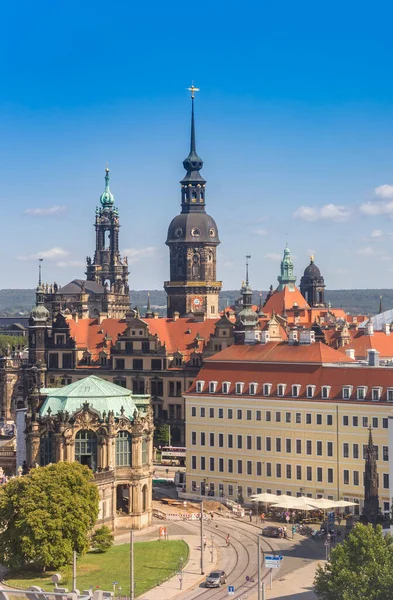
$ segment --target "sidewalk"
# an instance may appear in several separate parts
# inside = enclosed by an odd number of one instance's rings
[[[313,582],[316,569],[318,564],[324,564],[324,561],[315,561],[281,577],[278,575],[277,579],[273,579],[273,589],[270,591],[269,579],[266,580],[265,589],[265,596],[266,600],[317,600],[317,596],[313,590],[312,582]],[[258,596],[257,591],[251,596],[249,596],[249,600],[257,600]]]

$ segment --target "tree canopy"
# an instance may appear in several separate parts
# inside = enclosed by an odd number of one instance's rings
[[[382,527],[377,525],[376,530],[370,525],[357,524],[346,540],[335,547],[331,553],[330,560],[323,566],[318,566],[314,581],[318,598],[322,600],[389,600],[393,598],[393,537],[389,534],[384,537]]]
[[[87,467],[77,463],[58,462],[59,463],[33,469],[25,476],[12,479],[0,488],[0,563],[10,568],[20,568],[27,564],[45,570],[49,568],[58,568],[71,562],[74,549],[80,556],[89,549],[89,534],[96,521],[98,514],[98,490],[93,481],[93,474]]]

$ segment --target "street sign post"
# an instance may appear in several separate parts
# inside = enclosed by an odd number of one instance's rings
[[[228,595],[234,595],[235,593],[235,586],[228,585]]]
[[[265,567],[270,569],[270,589],[272,589],[272,575],[273,569],[278,568],[279,568],[283,559],[283,557],[280,553],[279,555],[266,555],[265,558]]]

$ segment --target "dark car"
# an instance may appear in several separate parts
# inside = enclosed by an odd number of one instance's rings
[[[280,536],[280,532],[278,527],[272,526],[268,526],[262,529],[262,535],[268,537],[279,538]]]
[[[225,572],[221,570],[211,572],[206,578],[205,585],[207,587],[221,587],[221,585],[225,584],[227,580],[227,576]]]

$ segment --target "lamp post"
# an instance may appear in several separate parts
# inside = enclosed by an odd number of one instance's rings
[[[213,543],[214,539],[214,534],[212,534],[211,537],[211,563],[213,563],[214,545]]]
[[[182,556],[180,558],[180,562],[178,575],[179,581],[179,589],[182,590],[183,584],[183,562],[184,560]]]
[[[203,501],[201,502],[200,523],[200,538],[201,554],[200,567],[201,575],[204,575],[204,543],[203,524],[204,514],[203,505]]]
[[[332,534],[328,533],[326,539],[325,543],[326,553],[326,561],[328,561],[330,553],[330,549],[331,535]]]

